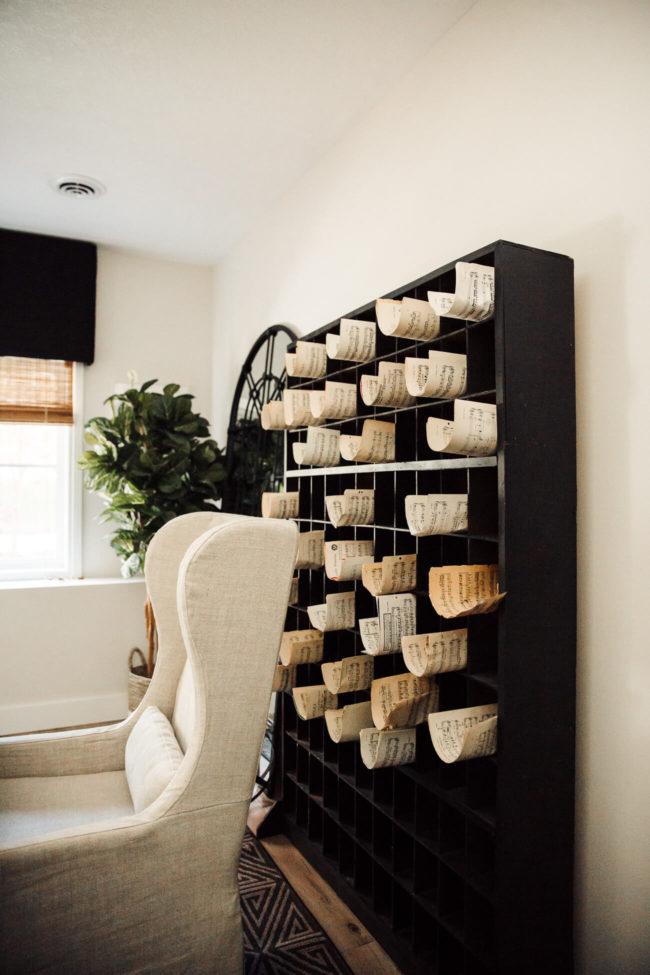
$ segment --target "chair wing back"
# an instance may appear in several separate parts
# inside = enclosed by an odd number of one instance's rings
[[[271,684],[286,613],[297,545],[297,530],[294,523],[228,514],[221,523],[209,529],[190,546],[180,566],[177,595],[180,624],[193,676],[195,708],[194,727],[186,756],[193,769],[191,786],[180,796],[174,812],[215,804],[234,803],[249,800],[265,728]]]
[[[220,512],[192,512],[174,518],[158,531],[149,544],[145,564],[145,574],[147,593],[152,605],[158,634],[158,655],[153,677],[144,702],[139,706],[138,711],[153,703],[171,719],[179,681],[186,659],[186,652],[177,611],[176,596],[179,568],[190,544],[210,528],[222,523],[230,517]]]

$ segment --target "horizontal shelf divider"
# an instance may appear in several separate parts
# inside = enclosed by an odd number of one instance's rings
[[[302,468],[286,471],[285,479],[296,477],[303,477],[383,473],[381,472],[422,471],[460,469],[487,467],[493,467],[497,465],[497,456],[471,458],[467,457],[446,459],[419,460],[404,462],[397,462],[377,464],[359,464],[347,466]]]

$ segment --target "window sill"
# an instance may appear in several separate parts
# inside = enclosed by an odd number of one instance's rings
[[[6,590],[50,588],[68,588],[102,586],[144,584],[144,576],[141,575],[127,579],[119,577],[74,578],[68,579],[35,579],[13,580],[0,580],[0,590]]]

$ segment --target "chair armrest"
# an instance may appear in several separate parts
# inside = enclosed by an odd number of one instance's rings
[[[118,724],[99,728],[87,728],[64,732],[41,733],[0,738],[0,778],[78,774],[118,770],[124,767],[124,752],[126,741],[133,725],[133,715]]]

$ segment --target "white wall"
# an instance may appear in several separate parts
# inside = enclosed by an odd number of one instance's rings
[[[289,321],[304,333],[456,257],[500,238],[567,253],[575,258],[579,508],[579,594],[576,921],[578,971],[584,975],[639,975],[647,970],[647,915],[650,841],[647,760],[650,719],[650,683],[644,563],[650,543],[647,498],[650,467],[648,448],[650,330],[647,326],[646,278],[650,252],[648,101],[650,5],[642,0],[482,0],[302,182],[267,214],[216,270],[214,418],[218,438],[225,431],[231,395],[241,362],[255,337],[272,322]],[[409,56],[398,44],[395,57]]]
[[[105,247],[98,247],[98,265],[95,362],[84,370],[84,419],[108,414],[110,407],[102,402],[115,391],[115,384],[127,384],[127,373],[135,369],[139,384],[156,377],[163,384],[177,382],[195,396],[194,409],[211,419],[213,282],[210,268],[148,259]],[[83,492],[83,575],[91,577],[120,575],[120,563],[105,537],[110,531],[110,525],[99,525],[97,519],[103,505],[96,496]]]
[[[3,651],[0,655],[0,735],[116,720],[127,714],[128,657],[130,649],[137,645],[146,651],[144,616],[145,582],[112,579],[100,581],[36,583],[0,589],[0,613]]]
[[[97,497],[83,491],[83,582],[37,584],[23,588],[0,586],[0,734],[12,733],[117,719],[126,715],[128,651],[135,645],[144,646],[144,582],[121,580],[120,563],[106,539],[111,525],[99,525],[97,517],[103,507]],[[180,384],[196,396],[195,408],[211,419],[212,271],[207,268],[146,259],[100,246],[98,254],[96,361],[83,371],[83,419],[108,412],[102,401],[114,391],[115,383],[126,383],[128,370],[136,370],[140,383],[152,378]]]

